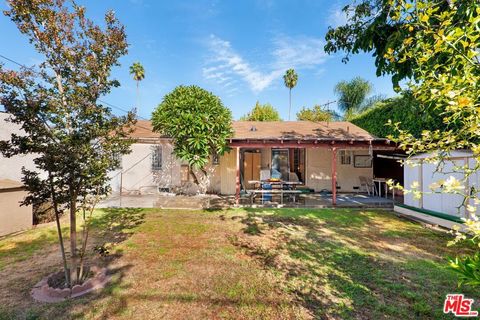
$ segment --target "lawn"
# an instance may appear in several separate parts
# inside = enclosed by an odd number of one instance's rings
[[[221,211],[200,211],[145,209],[111,209],[95,212],[89,259],[111,269],[112,281],[106,289],[83,298],[55,304],[34,303],[28,295],[32,286],[44,276],[59,269],[61,264],[54,226],[41,227],[21,234],[0,239],[0,319],[108,319],[162,319],[374,319],[443,318],[442,307],[445,294],[460,291],[456,286],[456,275],[446,267],[445,257],[455,252],[445,246],[451,235],[397,217],[391,212],[338,209],[309,210],[305,209],[244,209]],[[480,291],[462,287],[461,292],[476,300]],[[108,254],[101,256],[93,249],[99,246],[108,250]]]

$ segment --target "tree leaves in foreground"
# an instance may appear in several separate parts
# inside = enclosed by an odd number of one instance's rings
[[[165,96],[159,106],[152,113],[152,124],[155,131],[173,139],[174,153],[178,158],[187,162],[194,169],[198,169],[203,172],[205,178],[208,174],[205,168],[213,154],[222,155],[229,149],[227,139],[233,135],[231,111],[225,107],[219,98],[213,94],[197,86],[179,86]],[[195,183],[201,183],[194,173]]]
[[[393,83],[398,90],[399,80],[406,79],[414,80],[408,86],[416,100],[426,111],[438,114],[441,118],[443,124],[440,128],[423,130],[419,138],[402,127],[402,123],[390,123],[398,132],[396,141],[410,155],[426,152],[431,154],[424,162],[436,164],[438,172],[442,172],[442,163],[448,162],[450,153],[455,150],[464,149],[471,150],[476,161],[468,166],[454,165],[453,172],[444,172],[449,178],[434,181],[429,187],[432,193],[444,193],[463,196],[462,206],[465,210],[465,225],[470,236],[466,236],[463,232],[457,232],[456,242],[468,239],[480,246],[480,222],[478,218],[479,198],[479,187],[475,184],[472,175],[478,175],[480,166],[480,146],[478,137],[480,133],[480,63],[478,45],[480,41],[480,8],[477,0],[419,0],[414,2],[385,0],[363,0],[345,8],[352,13],[348,25],[330,30],[327,36],[326,52],[344,50],[349,54],[362,51],[373,52],[376,58],[377,74],[392,74]],[[460,267],[455,270],[463,274],[461,282],[478,285],[478,276],[473,277],[469,269]],[[478,260],[478,255],[472,255],[469,260],[465,257],[458,259],[459,263]],[[409,191],[421,197],[424,191],[416,189],[417,183]]]
[[[255,105],[251,111],[247,114],[241,117],[240,120],[243,121],[280,121],[282,120],[277,110],[270,104],[269,103],[265,104],[261,104],[257,101]]]
[[[110,77],[111,68],[118,65],[118,59],[128,51],[124,28],[111,12],[105,13],[103,29],[85,17],[85,8],[59,0],[26,1],[20,0],[9,0],[9,9],[3,13],[14,22],[22,34],[26,35],[44,61],[36,68],[26,68],[16,71],[0,66],[0,98],[6,112],[10,114],[10,121],[21,126],[25,135],[12,134],[10,141],[0,141],[0,149],[5,157],[26,154],[38,155],[34,161],[38,171],[23,170],[23,181],[29,193],[23,204],[33,205],[51,202],[54,208],[65,274],[66,286],[70,287],[83,281],[88,275],[84,259],[88,236],[88,218],[99,198],[108,192],[109,172],[119,165],[116,155],[129,152],[128,129],[134,120],[133,113],[123,117],[114,116],[109,108],[99,103],[98,99],[120,84]],[[70,258],[65,250],[59,218],[64,211],[68,211],[70,219]],[[80,248],[78,248],[77,215],[79,211],[84,219]]]

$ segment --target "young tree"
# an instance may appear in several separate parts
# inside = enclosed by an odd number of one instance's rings
[[[285,74],[283,78],[284,78],[284,83],[287,88],[289,88],[289,107],[288,120],[290,120],[291,104],[291,91],[297,84],[298,80],[298,76],[294,69],[288,69]]]
[[[119,85],[118,81],[110,79],[111,68],[118,65],[118,59],[128,51],[124,28],[110,11],[106,14],[104,30],[85,17],[85,8],[74,4],[68,5],[62,0],[43,0],[39,1],[9,0],[9,8],[5,13],[17,26],[21,33],[27,36],[36,49],[45,58],[36,70],[24,67],[19,71],[8,70],[0,65],[0,98],[6,112],[11,114],[10,121],[20,124],[25,135],[12,134],[10,141],[0,141],[0,149],[4,156],[33,153],[37,155],[35,162],[38,171],[31,171],[23,168],[23,181],[29,193],[23,204],[53,203],[65,275],[65,284],[69,287],[82,282],[88,274],[83,266],[88,235],[88,218],[100,196],[108,192],[108,172],[119,164],[113,155],[127,153],[129,149],[129,141],[125,139],[129,132],[128,127],[134,121],[133,114],[122,117],[113,116],[110,109],[98,103],[98,99]],[[68,211],[70,220],[70,257],[67,257],[59,217],[64,211]],[[84,222],[80,250],[77,246],[77,212],[83,213]]]
[[[366,80],[360,77],[356,77],[349,81],[341,81],[337,83],[334,90],[338,97],[338,105],[340,109],[344,112],[344,117],[347,121],[355,114],[363,109],[364,104],[368,95],[372,90],[372,85]]]
[[[136,107],[137,113],[139,112],[140,104],[139,84],[145,77],[145,71],[141,63],[139,62],[135,62],[130,66],[129,71],[133,78],[136,82],[136,90],[137,100]]]
[[[330,121],[334,120],[336,116],[334,112],[330,110],[326,110],[321,107],[323,106],[317,105],[313,106],[315,107],[308,109],[310,108],[303,107],[297,114],[297,120],[304,121],[312,121],[317,122],[326,121]]]
[[[435,181],[430,187],[433,193],[445,193],[461,195],[464,200],[462,205],[466,210],[465,224],[471,237],[458,232],[456,240],[468,239],[479,245],[480,237],[480,223],[478,219],[479,197],[479,187],[468,179],[474,174],[478,174],[480,167],[480,76],[478,42],[480,38],[480,10],[477,0],[464,0],[434,1],[420,0],[413,2],[364,0],[357,5],[348,25],[330,30],[327,38],[326,51],[345,50],[349,53],[356,53],[361,50],[375,52],[377,73],[390,73],[396,89],[400,80],[409,78],[413,80],[409,85],[415,98],[425,110],[437,113],[442,119],[443,124],[441,128],[423,131],[420,137],[415,137],[412,133],[402,129],[402,123],[391,123],[398,131],[398,143],[411,155],[422,152],[427,152],[433,155],[423,161],[437,163],[437,171],[442,172],[442,163],[448,161],[450,152],[459,149],[470,149],[477,161],[471,166],[454,166],[452,175],[444,180]],[[460,282],[475,285],[480,285],[480,250],[471,256],[460,257],[451,261],[451,266],[460,274]],[[416,196],[422,196],[422,190],[415,190],[415,183],[410,191]]]
[[[246,115],[240,118],[240,120],[245,121],[280,121],[282,120],[278,112],[272,105],[268,103],[263,105],[261,104],[257,101],[255,105],[251,111]]]
[[[233,133],[231,122],[232,118],[231,111],[225,107],[219,98],[213,94],[197,86],[191,86],[179,86],[165,96],[159,106],[153,111],[152,122],[154,130],[170,137],[173,141],[175,155],[180,159],[186,161],[194,169],[200,170],[203,174],[203,178],[208,178],[206,167],[212,154],[223,155],[228,149],[227,139],[231,137]],[[193,171],[196,185],[200,185],[200,180]]]

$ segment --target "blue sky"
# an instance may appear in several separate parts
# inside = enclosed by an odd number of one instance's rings
[[[153,109],[160,103],[164,95],[180,84],[196,84],[218,95],[232,111],[235,119],[248,112],[257,100],[263,103],[269,102],[278,109],[283,119],[288,119],[288,89],[284,86],[282,76],[286,69],[294,67],[299,75],[298,85],[292,90],[292,118],[303,105],[309,107],[335,100],[333,89],[338,81],[351,79],[360,75],[373,83],[375,94],[394,95],[389,77],[376,78],[373,58],[368,54],[355,55],[347,65],[341,62],[342,54],[328,56],[323,51],[325,33],[329,25],[337,25],[346,21],[340,10],[342,2],[323,0],[300,0],[296,1],[252,0],[233,1],[199,0],[186,1],[118,0],[86,1],[76,0],[87,8],[87,15],[95,21],[100,21],[104,12],[113,8],[121,22],[125,25],[130,46],[128,55],[121,59],[122,66],[114,70],[113,75],[123,84],[103,100],[126,109],[131,109],[136,103],[135,84],[128,72],[128,67],[135,61],[139,61],[145,66],[146,78],[140,85],[141,98],[140,117],[149,118]],[[0,31],[2,38],[0,53],[21,63],[31,65],[40,62],[41,58],[8,18],[0,15]],[[17,68],[14,64],[2,60],[9,68]],[[5,10],[6,4],[1,2],[0,9]],[[117,114],[122,112],[114,109]]]

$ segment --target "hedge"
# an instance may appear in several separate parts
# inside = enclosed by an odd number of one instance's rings
[[[389,119],[395,123],[400,121],[400,129],[407,130],[415,136],[420,136],[423,130],[430,130],[441,129],[445,127],[440,116],[435,112],[424,110],[409,93],[407,95],[390,98],[377,103],[372,107],[366,110],[349,121],[366,130],[370,133],[381,138],[385,138],[390,135],[396,137],[397,135],[391,126],[386,125]]]

